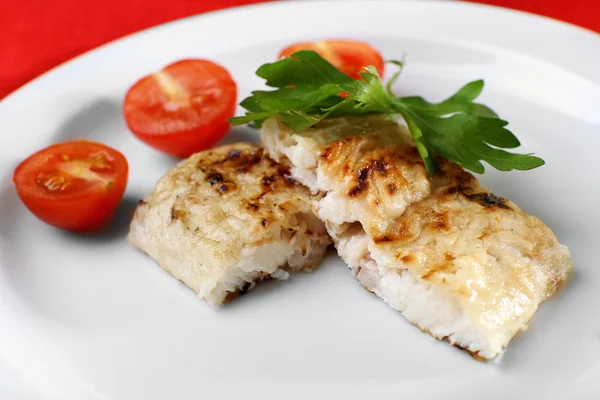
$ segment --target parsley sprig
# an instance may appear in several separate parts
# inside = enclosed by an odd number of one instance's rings
[[[500,171],[529,170],[544,165],[543,160],[530,154],[516,154],[504,150],[518,147],[520,143],[516,136],[506,128],[509,123],[501,119],[488,107],[475,102],[484,87],[483,80],[470,82],[453,95],[440,103],[431,103],[419,96],[395,97],[391,91],[391,86],[398,77],[403,63],[394,61],[400,68],[385,86],[374,67],[368,65],[361,74],[362,80],[354,80],[343,73],[313,51],[300,51],[287,58],[263,65],[256,72],[258,76],[266,80],[266,85],[277,89],[268,91],[255,91],[240,103],[247,111],[244,116],[231,118],[229,122],[233,125],[251,123],[259,127],[265,119],[277,115],[283,123],[297,132],[307,129],[324,119],[345,116],[355,116],[378,113],[403,116],[429,174],[433,176],[437,170],[436,154],[477,173],[484,173],[483,160]]]

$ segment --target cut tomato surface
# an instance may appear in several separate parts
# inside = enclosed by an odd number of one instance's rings
[[[129,89],[124,101],[124,114],[128,127],[140,140],[161,151],[179,157],[185,157],[213,146],[224,137],[230,127],[227,119],[234,115],[237,97],[237,86],[225,68],[208,60],[190,59],[175,62],[157,73],[143,77]]]
[[[53,145],[37,152],[22,162],[15,170],[13,179],[18,195],[29,210],[41,220],[56,227],[77,232],[100,230],[109,223],[125,191],[128,177],[128,164],[124,156],[116,150],[102,144],[88,141],[80,140]]]

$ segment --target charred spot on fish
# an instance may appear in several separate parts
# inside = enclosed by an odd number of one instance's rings
[[[449,228],[449,221],[448,214],[446,213],[434,213],[431,217],[431,226],[436,230],[448,230]]]
[[[172,207],[171,212],[171,221],[181,220],[186,216],[186,212],[175,208],[176,207]]]
[[[351,197],[356,197],[362,193],[366,187],[368,185],[365,183],[359,183],[358,185],[354,187],[348,192],[348,196]]]
[[[198,233],[196,232],[199,232],[200,228],[198,227],[196,227],[194,231],[194,232]]]
[[[469,192],[474,188],[476,181],[475,177],[464,170],[455,177],[455,181],[453,185],[445,189],[444,193],[449,194],[454,194],[459,193],[467,196]]]
[[[319,158],[324,161],[327,161],[332,152],[332,148],[331,147],[327,147],[320,153]]]
[[[214,184],[220,183],[224,181],[222,174],[218,173],[211,173],[206,176],[206,181],[207,181],[212,185],[216,185]]]
[[[285,212],[286,211],[288,210],[282,205],[279,205],[278,207],[280,210]]]
[[[239,290],[239,294],[242,295],[249,291],[252,286],[252,282],[246,282]]]
[[[414,255],[410,254],[401,257],[401,261],[405,263],[412,263],[417,260],[416,259]]]
[[[397,234],[395,235],[394,240],[405,240],[410,239],[413,235],[409,228],[406,225],[402,224],[398,230]]]
[[[218,192],[222,194],[226,193],[229,189],[229,187],[227,185],[223,184],[219,186],[218,191]]]
[[[263,159],[262,152],[258,153],[248,154],[243,154],[238,150],[231,150],[226,157],[215,163],[216,164],[222,164],[227,163],[234,168],[238,167],[238,172],[248,172],[251,168],[260,163]]]
[[[144,206],[148,203],[146,201],[142,199],[143,200],[139,200],[137,204],[137,206]]]
[[[453,186],[447,189],[446,189],[445,193],[448,194],[454,194],[459,192],[461,188],[459,187],[461,186]]]
[[[298,182],[294,179],[292,178],[290,169],[284,166],[278,166],[277,173],[277,174],[283,178],[286,185],[290,186],[294,186],[298,185]]]
[[[370,168],[367,166],[359,169],[357,173],[357,180],[358,184],[351,189],[348,193],[348,197],[355,197],[361,194],[368,186],[367,180],[369,175]]]
[[[456,177],[458,183],[464,187],[470,187],[476,181],[475,177],[471,174],[463,170],[458,174],[457,179]]]
[[[373,239],[375,243],[381,243],[393,241],[394,240],[390,237],[386,235],[382,235],[384,236],[380,236],[376,237]]]
[[[357,175],[357,179],[359,183],[365,183],[369,175],[369,169],[371,169],[367,166],[368,167],[363,167],[359,169]]]
[[[256,204],[252,202],[249,202],[246,207],[249,210],[253,211],[257,211],[259,208],[260,207]]]
[[[226,296],[223,301],[223,304],[227,304],[234,300],[234,299],[238,297],[239,293],[239,289],[238,291],[228,292]]]
[[[402,223],[396,232],[386,231],[383,235],[377,236],[373,239],[376,243],[382,243],[389,242],[406,240],[412,238],[413,234],[408,227]]]
[[[268,191],[262,191],[259,195],[253,198],[254,201],[260,201],[266,194],[267,196]]]
[[[474,193],[476,194],[465,195],[468,199],[477,203],[481,205],[486,208],[493,208],[495,207],[503,209],[512,209],[506,204],[507,200],[503,198],[495,196],[493,193]]]
[[[397,188],[395,184],[388,184],[387,189],[388,193],[391,195],[395,194],[397,190]]]
[[[434,274],[442,273],[451,274],[456,273],[456,267],[453,262],[455,258],[451,253],[445,253],[443,262],[440,263],[431,267],[422,277],[423,280],[427,280],[431,278]],[[459,287],[458,292],[461,294],[466,295],[466,293],[461,293],[461,289]]]
[[[421,277],[422,280],[428,280],[432,277],[431,276],[438,272],[434,269],[431,269],[424,274]]]
[[[278,166],[278,167],[277,171],[279,175],[285,178],[291,178],[291,173],[289,168],[282,166]]]
[[[267,219],[263,218],[261,221],[261,225],[264,227],[267,227],[270,223]]]
[[[241,155],[241,154],[240,150],[236,149],[232,149],[228,154],[228,157],[231,159],[236,159],[240,157]]]
[[[469,173],[465,172],[467,171],[463,171],[456,177],[456,181],[458,184],[457,190],[461,193],[466,193],[474,188],[476,181],[475,177]]]
[[[265,157],[265,158],[268,162],[270,167],[274,167],[278,166],[278,162],[277,162],[271,158],[269,157]]]
[[[250,169],[261,162],[262,158],[259,154],[255,156],[248,159],[244,160],[243,166],[247,168],[248,169]]]
[[[287,186],[294,186],[298,185],[298,182],[294,179],[289,176],[283,176],[284,178],[284,182],[285,182]]]
[[[274,177],[264,176],[261,181],[261,183],[262,185],[267,187],[272,188],[272,184],[273,184]]]
[[[373,160],[370,164],[373,170],[378,172],[383,176],[385,176],[390,167],[390,165],[386,163],[382,160]]]

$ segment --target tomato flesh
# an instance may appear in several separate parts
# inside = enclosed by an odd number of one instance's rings
[[[79,232],[90,232],[102,229],[109,223],[124,193],[128,177],[128,165],[124,156],[116,150],[98,143],[86,141],[72,141],[51,146],[34,154],[22,162],[15,170],[13,179],[18,195],[29,210],[42,221],[59,228]]]
[[[296,52],[302,50],[311,50],[315,51],[337,68],[354,79],[361,79],[359,74],[365,66],[371,65],[375,67],[381,77],[383,77],[384,71],[384,60],[380,53],[370,45],[364,42],[348,40],[322,40],[324,41],[304,42],[298,43],[288,46],[280,52],[279,58],[287,57]]]
[[[124,114],[128,127],[140,140],[159,150],[175,156],[186,157],[193,153],[212,147],[226,134],[230,126],[226,120],[234,115],[237,99],[237,86],[227,71],[222,67],[208,60],[182,60],[168,66],[156,73],[144,77],[128,90],[124,104]]]

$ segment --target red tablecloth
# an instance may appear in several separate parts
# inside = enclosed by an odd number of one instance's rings
[[[50,0],[0,0],[0,98],[49,69],[79,54],[106,42],[136,31],[168,21],[200,13],[233,6],[260,2],[265,0]],[[556,18],[600,32],[600,0],[472,0],[477,2],[515,8]]]

